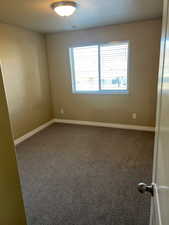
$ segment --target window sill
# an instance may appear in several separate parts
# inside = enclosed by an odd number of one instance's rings
[[[71,93],[76,94],[88,94],[91,95],[89,94],[93,95],[91,94],[98,95],[128,95],[129,93],[127,89],[127,91],[125,90],[119,90],[117,91],[74,91]]]

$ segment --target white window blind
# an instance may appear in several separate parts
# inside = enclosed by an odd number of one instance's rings
[[[113,44],[101,45],[100,47],[101,67],[101,89],[104,90],[127,90],[127,84],[128,56],[128,45],[129,44],[126,43],[122,44]]]
[[[123,42],[113,43],[112,43],[79,47],[70,48],[70,54],[72,73],[72,80],[73,92],[107,93],[126,92],[128,91],[128,42]]]

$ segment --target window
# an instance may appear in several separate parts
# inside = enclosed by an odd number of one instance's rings
[[[86,93],[128,93],[128,42],[110,42],[112,43],[105,44],[93,45],[80,47],[76,47],[70,48],[70,55],[72,78],[72,84],[73,92]]]

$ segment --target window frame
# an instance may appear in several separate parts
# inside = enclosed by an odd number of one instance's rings
[[[99,43],[90,43],[85,44],[73,45],[70,47],[69,48],[69,60],[71,77],[72,91],[73,94],[104,94],[123,95],[127,95],[129,94],[129,90],[130,70],[130,41],[128,40],[122,41],[115,41]],[[101,90],[101,84],[100,59],[100,46],[102,45],[106,45],[110,44],[113,43],[114,45],[125,44],[127,43],[128,44],[128,48],[127,67],[127,90]],[[97,44],[98,48],[98,72],[99,86],[99,90],[97,91],[88,90],[84,91],[80,91],[76,90],[76,84],[74,67],[74,63],[73,48],[82,47],[92,46],[96,46]]]

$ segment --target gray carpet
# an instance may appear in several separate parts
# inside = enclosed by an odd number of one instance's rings
[[[17,156],[26,211],[28,222],[29,225],[149,225],[149,219],[150,198],[148,194],[142,195],[136,191],[137,182],[143,181],[149,183],[151,182],[153,147],[154,135],[150,132],[133,131],[107,128],[103,128],[73,125],[55,124],[24,142],[17,147]]]

